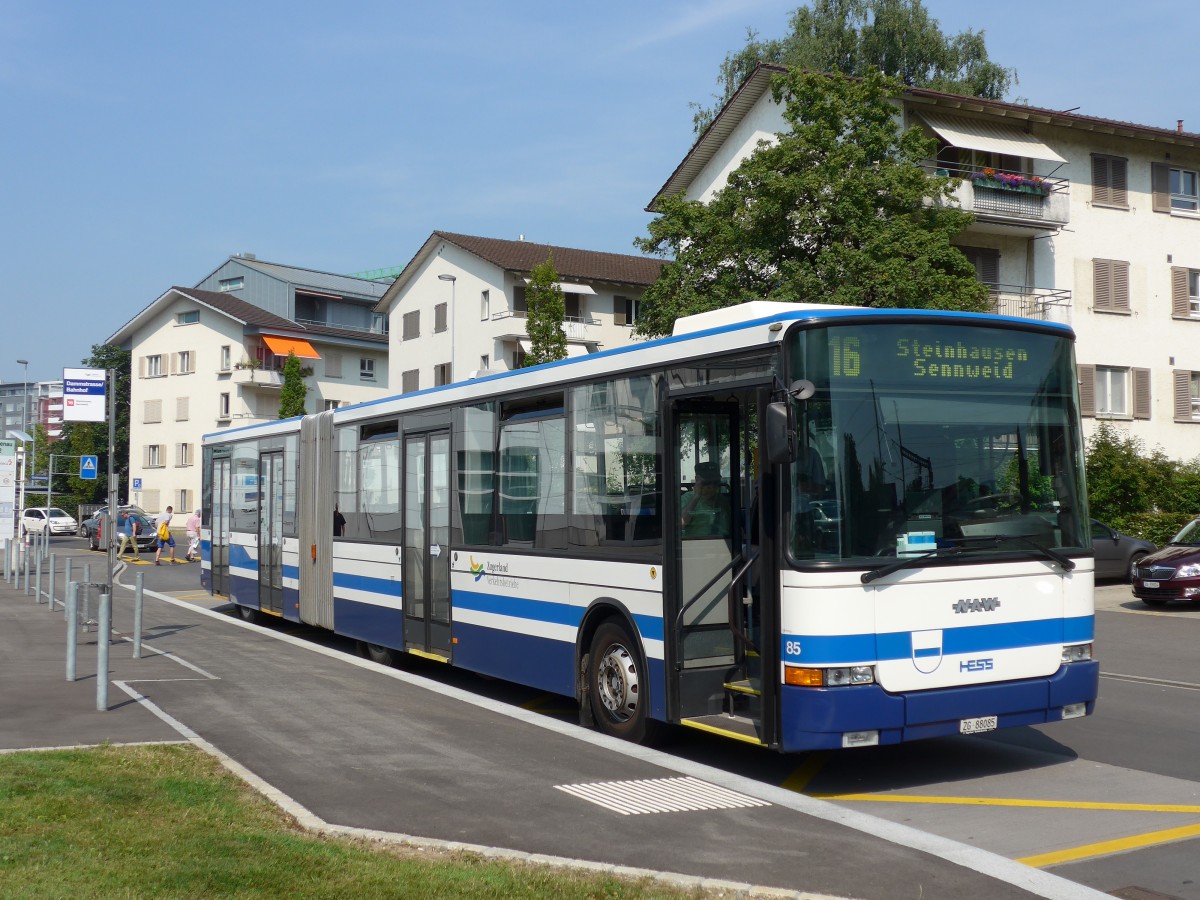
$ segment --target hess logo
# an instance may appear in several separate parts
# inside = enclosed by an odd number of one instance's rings
[[[993,670],[993,658],[982,658],[960,661],[960,672],[981,672]]]

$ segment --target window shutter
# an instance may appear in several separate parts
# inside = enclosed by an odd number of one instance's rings
[[[621,296],[614,296],[614,325],[627,325],[626,302],[626,298]]]
[[[1093,309],[1106,311],[1112,309],[1112,261],[1100,259],[1093,259]]]
[[[325,373],[327,377],[334,378],[342,378],[342,353],[333,351],[326,351],[324,359]]]
[[[1095,417],[1095,365],[1078,365],[1079,379],[1080,411],[1082,416]]]
[[[1169,166],[1158,163],[1152,163],[1151,179],[1152,197],[1152,211],[1167,213],[1171,213],[1170,196]]]
[[[189,417],[189,397],[178,397],[176,403],[176,421],[187,421]]]
[[[1143,368],[1133,368],[1134,405],[1133,414],[1134,419],[1143,419],[1147,420],[1151,418],[1151,373],[1149,369]]]
[[[1189,269],[1181,267],[1171,267],[1172,316],[1176,318],[1190,318],[1190,309],[1188,293]]]
[[[170,353],[167,354],[169,361],[169,373],[173,375],[177,373],[178,369],[177,363],[178,359],[178,353]]]
[[[138,378],[144,378],[146,373],[146,358],[147,357],[143,356],[138,358]]]
[[[1107,205],[1112,204],[1112,195],[1110,173],[1110,158],[1101,156],[1092,156],[1092,174],[1093,190],[1092,197],[1093,203]]]
[[[1190,422],[1195,421],[1192,414],[1191,397],[1190,391],[1191,385],[1191,372],[1186,370],[1173,370],[1174,418],[1176,422]]]
[[[1123,158],[1110,158],[1110,179],[1111,201],[1113,206],[1128,207],[1127,188],[1127,160]]]
[[[1112,283],[1112,310],[1130,311],[1129,272],[1129,263],[1121,261],[1111,261]]]
[[[149,445],[143,445],[143,451],[142,464],[143,468],[149,468],[150,453],[150,449]]]

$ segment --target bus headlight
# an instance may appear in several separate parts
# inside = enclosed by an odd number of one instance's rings
[[[1064,646],[1062,653],[1062,663],[1066,664],[1075,662],[1092,660],[1092,643],[1076,645]]]
[[[820,668],[810,668],[785,665],[784,674],[784,682],[789,685],[811,687],[827,687],[871,684],[875,683],[874,666],[863,666]]]

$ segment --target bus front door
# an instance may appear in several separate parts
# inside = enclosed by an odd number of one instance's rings
[[[402,574],[404,616],[404,643],[407,651],[445,661],[451,659],[450,539],[450,439],[448,430],[406,436],[404,443],[404,552]]]
[[[231,484],[230,457],[213,458],[211,475],[212,493],[212,507],[210,544],[211,550],[211,588],[213,593],[228,597],[229,593],[229,542],[231,498]]]
[[[283,615],[283,451],[273,451],[260,454],[259,461],[259,555],[259,607],[262,612],[279,616]]]
[[[765,743],[757,650],[750,635],[755,632],[758,548],[751,543],[750,517],[759,511],[743,460],[752,459],[757,446],[752,426],[757,420],[756,393],[746,390],[721,400],[680,399],[673,402],[671,436],[674,471],[669,488],[675,524],[668,548],[671,569],[668,603],[670,652],[676,677],[676,709],[682,723]]]

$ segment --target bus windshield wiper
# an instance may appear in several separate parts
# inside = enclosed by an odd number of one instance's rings
[[[1072,571],[1076,566],[1076,562],[1058,551],[1038,543],[1029,536],[1016,534],[1017,535],[995,535],[981,539],[985,541],[991,541],[993,546],[997,547],[1006,543],[1018,543],[1035,551],[1040,555],[1057,563],[1066,571]]]
[[[953,555],[963,552],[963,547],[939,548],[916,555],[902,558],[880,568],[865,572],[860,576],[860,580],[864,585],[892,573],[919,564],[921,561],[942,555]]]

